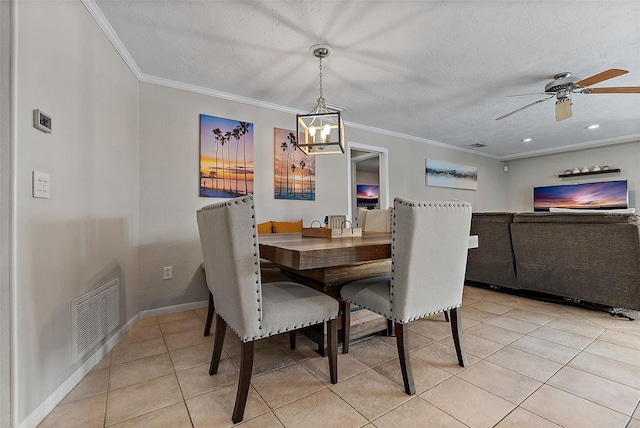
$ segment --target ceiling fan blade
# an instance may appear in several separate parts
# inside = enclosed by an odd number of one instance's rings
[[[578,87],[585,87],[616,77],[623,75],[628,73],[628,71],[619,69],[610,69],[605,71],[584,79],[573,84]]]
[[[555,109],[556,111],[556,122],[562,121],[568,119],[572,116],[571,100],[567,97],[566,99],[557,101]]]
[[[605,87],[603,88],[587,88],[580,91],[582,93],[588,94],[595,93],[622,93],[620,94],[629,93],[640,93],[640,87]]]
[[[543,99],[539,100],[522,107],[515,110],[511,112],[497,118],[494,120],[501,120],[514,114],[530,107],[539,103],[541,103],[550,99],[554,97],[556,95],[551,95],[553,96]]]

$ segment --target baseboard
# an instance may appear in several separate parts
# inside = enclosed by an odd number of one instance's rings
[[[34,428],[43,421],[46,417],[66,396],[115,346],[140,319],[169,314],[183,311],[204,308],[208,307],[208,301],[204,301],[192,302],[148,310],[144,310],[139,312],[135,315],[100,347],[77,369],[25,419],[16,426],[19,428]]]
[[[115,346],[140,319],[140,312],[134,316],[102,345],[51,394],[27,417],[16,426],[19,428],[28,428],[37,427],[46,417],[67,395]]]
[[[207,299],[202,301],[192,302],[188,303],[180,304],[158,308],[140,311],[140,319],[143,319],[152,317],[165,315],[173,313],[204,308],[208,308],[208,303]]]

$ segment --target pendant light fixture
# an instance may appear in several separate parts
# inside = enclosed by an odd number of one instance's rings
[[[310,50],[311,54],[319,59],[319,70],[320,96],[317,100],[317,104],[314,110],[307,114],[298,114],[296,130],[299,137],[297,143],[297,147],[307,155],[336,154],[344,153],[344,126],[340,112],[331,110],[326,107],[322,89],[322,60],[330,55],[332,51],[331,46],[323,44],[311,46]]]

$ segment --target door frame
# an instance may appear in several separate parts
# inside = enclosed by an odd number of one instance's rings
[[[388,155],[388,148],[363,144],[360,143],[347,141],[346,153],[347,165],[347,197],[348,203],[347,212],[349,221],[353,221],[355,215],[354,210],[353,196],[355,192],[356,179],[355,176],[355,163],[359,160],[363,160],[375,156],[379,156],[379,183],[380,189],[379,202],[380,208],[385,208],[389,206],[389,178]],[[351,156],[351,149],[370,152],[371,156],[366,155],[354,159]]]

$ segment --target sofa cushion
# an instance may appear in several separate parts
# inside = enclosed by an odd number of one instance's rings
[[[615,213],[590,213],[584,212],[562,213],[550,213],[519,213],[514,215],[513,220],[514,223],[592,223],[608,224],[613,223],[637,224],[638,216],[633,214]]]
[[[298,233],[302,232],[303,220],[292,222],[284,222],[272,221],[273,231],[275,233]]]
[[[266,222],[257,224],[258,234],[271,234],[272,232],[272,224],[271,220]]]
[[[499,213],[473,213],[472,218],[470,235],[478,235],[479,248],[469,249],[466,273],[467,280],[496,285],[515,289],[519,288],[516,279],[515,266],[511,241],[510,225],[513,219],[513,213],[497,212]]]

